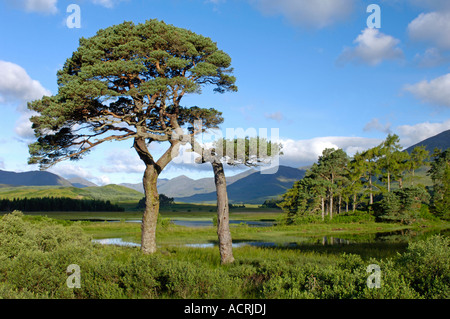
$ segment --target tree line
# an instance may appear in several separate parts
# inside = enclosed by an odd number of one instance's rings
[[[0,200],[0,211],[9,212],[16,210],[27,212],[37,212],[42,211],[46,212],[51,211],[86,211],[99,212],[101,211],[118,212],[124,211],[124,208],[110,202],[110,201],[99,200],[64,198],[45,197],[43,198],[39,198],[7,199]]]
[[[450,220],[449,186],[450,182],[450,151],[437,149],[431,154],[422,146],[415,147],[410,153],[401,150],[398,136],[389,134],[385,140],[379,145],[362,152],[358,152],[351,158],[341,149],[326,148],[318,159],[306,173],[304,178],[294,183],[293,187],[284,194],[278,206],[284,210],[287,216],[287,223],[293,223],[299,219],[312,217],[332,219],[336,214],[365,211],[375,216],[378,220],[406,222],[411,222],[421,214],[432,213],[435,217]],[[427,187],[416,182],[416,171],[425,166],[429,168],[427,173],[431,178],[433,185]],[[410,184],[405,188],[405,180]]]

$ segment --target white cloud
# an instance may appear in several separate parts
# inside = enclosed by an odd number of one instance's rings
[[[434,48],[429,48],[423,53],[425,54],[416,54],[415,58],[414,59],[418,66],[426,68],[435,67],[442,65],[449,62],[450,60],[450,56],[446,55],[443,54],[440,49]]]
[[[41,98],[45,95],[51,95],[50,91],[46,90],[38,81],[32,79],[22,67],[16,64],[9,62],[0,60],[0,102],[4,102],[9,103],[30,101]]]
[[[32,124],[30,120],[30,117],[37,114],[36,112],[32,112],[28,111],[30,112],[23,112],[19,119],[16,121],[15,132],[18,136],[26,140],[27,144],[30,140],[35,140],[34,130],[32,128]]]
[[[142,161],[138,156],[136,152],[132,150],[119,150],[119,149],[109,153],[105,160],[106,165],[100,166],[99,170],[104,173],[120,173],[124,174],[131,173],[144,173],[145,169],[145,165]]]
[[[266,113],[265,116],[267,119],[271,119],[277,121],[277,122],[281,122],[283,119],[284,118],[282,113],[279,111],[272,113]]]
[[[5,0],[10,4],[15,7],[19,8],[27,12],[34,12],[48,14],[55,14],[58,12],[57,5],[59,0]],[[107,8],[111,8],[115,6],[119,2],[126,0],[90,0],[93,4],[102,6]]]
[[[28,12],[35,12],[49,14],[54,14],[58,11],[56,6],[58,0],[7,0],[11,3],[14,3],[14,5],[19,7],[23,9]]]
[[[123,0],[92,0],[93,3],[99,5],[100,5],[107,8],[111,8],[115,6],[118,2],[125,1]]]
[[[422,41],[433,44],[432,45],[445,50],[450,50],[450,11],[446,12],[438,12],[422,13],[408,25],[408,30],[410,38],[417,41]]]
[[[450,73],[437,78],[430,81],[425,80],[415,84],[411,85],[406,85],[403,90],[410,92],[417,98],[427,103],[440,106],[450,107]]]
[[[378,29],[372,28],[366,28],[361,33],[353,42],[357,45],[353,48],[346,48],[338,59],[338,64],[344,64],[351,61],[357,63],[361,63],[374,66],[379,64],[384,60],[391,60],[403,58],[403,51],[397,47],[400,41],[394,37],[381,33]]]
[[[250,0],[263,14],[270,15],[282,15],[292,24],[298,26],[303,26],[317,28],[323,28],[331,25],[337,22],[345,20],[353,10],[355,4],[355,0],[281,0],[277,1],[269,0]]]
[[[96,176],[91,172],[85,168],[81,167],[81,166],[68,163],[59,163],[51,167],[48,171],[55,174],[67,179],[78,177],[83,178],[94,183],[98,185],[103,185],[110,184],[111,182],[108,176],[103,175],[101,176]]]
[[[379,131],[387,134],[391,133],[391,124],[389,123],[384,124],[380,122],[381,121],[377,118],[374,118],[364,126],[363,130],[366,131]]]
[[[305,140],[299,140],[287,139],[281,140],[283,147],[282,151],[284,155],[280,157],[280,164],[296,167],[310,165],[317,161],[319,156],[321,155],[324,149],[329,148],[342,149],[350,156],[354,155],[357,151],[362,151],[380,144],[382,140],[378,139],[374,139],[358,137],[344,137],[332,136],[330,137],[321,137]]]
[[[44,88],[37,80],[33,80],[28,74],[25,69],[18,65],[10,62],[0,60],[0,103],[17,104],[17,110],[22,114],[16,123],[15,132],[19,137],[27,139],[34,138],[34,132],[31,127],[30,117],[36,113],[27,109],[27,102],[42,98],[45,95],[50,96],[51,92]]]
[[[449,119],[441,123],[434,123],[426,122],[413,125],[403,125],[397,127],[397,131],[400,138],[401,144],[406,148],[419,142],[423,140],[436,135],[446,130],[450,129],[450,119]]]

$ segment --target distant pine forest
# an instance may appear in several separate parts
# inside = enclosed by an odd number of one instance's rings
[[[0,200],[0,211],[8,211],[10,212],[16,210],[27,212],[38,212],[43,211],[47,212],[52,211],[80,211],[101,212],[105,211],[112,212],[120,212],[124,211],[124,208],[110,202],[111,201],[83,199],[63,198],[45,197],[43,198],[36,198],[10,199],[4,199]]]

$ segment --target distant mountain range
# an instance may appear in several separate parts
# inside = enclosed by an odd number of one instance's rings
[[[253,203],[258,204],[262,203],[267,199],[279,196],[292,186],[294,182],[302,178],[305,174],[307,167],[298,168],[279,166],[277,172],[273,174],[262,174],[252,168],[234,176],[227,177],[227,187],[230,203]],[[216,201],[214,178],[204,178],[195,180],[183,175],[170,179],[158,179],[158,192],[174,198],[176,202],[199,203],[212,203]],[[80,178],[65,179],[55,174],[45,171],[13,172],[0,170],[0,187],[33,186],[56,186],[82,189],[86,188],[86,192],[91,192],[100,187],[86,179]],[[416,146],[423,145],[432,153],[436,147],[444,150],[450,147],[450,129],[409,147],[406,151],[411,152]],[[142,182],[136,184],[120,184],[114,192],[123,192],[128,188],[144,194]],[[110,193],[110,196],[119,196],[118,193],[114,193],[109,189],[102,190],[103,193]],[[126,196],[135,198],[139,197],[139,193],[134,192]],[[76,194],[83,196],[89,195],[81,194],[78,190]]]
[[[300,169],[284,166],[279,166],[277,172],[273,174],[262,174],[258,171],[253,169],[249,169],[242,173],[232,176],[226,178],[228,195],[230,203],[249,203],[262,204],[267,198],[272,198],[285,193],[287,189],[291,188],[294,182],[304,177],[306,169]],[[182,175],[172,179],[162,179],[158,181],[158,192],[167,196],[172,197],[178,202],[195,203],[211,203],[216,201],[216,191],[213,177],[194,180],[188,177]],[[120,184],[123,186],[130,187],[143,193],[142,183],[137,184]]]

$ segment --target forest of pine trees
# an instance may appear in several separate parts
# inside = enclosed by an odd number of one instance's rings
[[[436,149],[432,155],[422,146],[415,147],[411,153],[401,150],[398,135],[388,135],[385,141],[373,148],[357,153],[351,158],[341,149],[325,149],[319,159],[307,172],[304,178],[296,182],[293,187],[284,194],[278,206],[282,208],[286,214],[286,223],[295,223],[305,219],[328,220],[342,213],[349,214],[371,215],[378,221],[391,221],[409,223],[421,216],[432,216],[444,219],[450,219],[449,187],[450,175],[450,150],[441,151]],[[433,185],[424,186],[416,182],[416,171],[424,166],[429,168],[427,173],[431,178]]]

